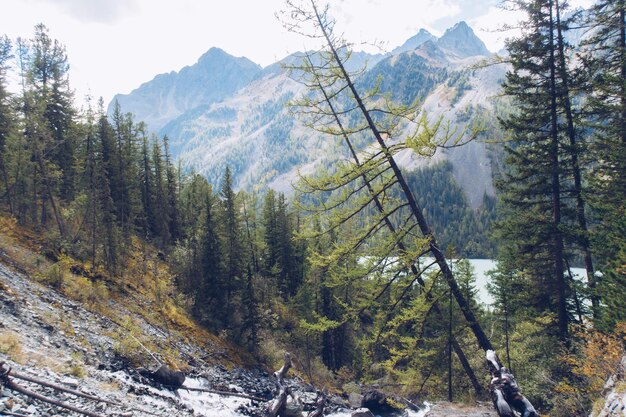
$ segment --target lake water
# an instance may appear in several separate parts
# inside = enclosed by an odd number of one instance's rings
[[[469,259],[469,260],[475,271],[476,285],[478,292],[478,296],[480,301],[487,306],[493,305],[493,298],[486,288],[490,278],[487,276],[487,272],[496,268],[496,261],[489,259]],[[571,268],[572,274],[576,279],[586,280],[586,270],[583,268]]]

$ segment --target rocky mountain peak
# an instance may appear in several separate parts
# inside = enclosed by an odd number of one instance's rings
[[[410,51],[414,50],[424,43],[428,41],[435,41],[438,39],[425,29],[420,29],[418,33],[410,38],[406,41],[400,46],[395,48],[392,52],[392,54],[398,54],[403,52]]]
[[[214,46],[201,56],[195,64],[182,68],[179,72],[173,71],[169,73],[158,75],[152,80],[143,84],[135,90],[128,94],[117,94],[109,106],[109,114],[113,112],[114,102],[118,102],[124,112],[134,113],[136,118],[146,122],[150,130],[156,132],[166,124],[184,113],[200,106],[214,103],[228,97],[251,81],[262,70],[259,65],[244,57],[235,57]]]
[[[437,45],[441,48],[461,58],[464,58],[472,56],[487,56],[491,54],[482,41],[475,34],[469,25],[466,22],[462,21],[453,26],[452,28],[447,29],[443,36],[437,41]]]

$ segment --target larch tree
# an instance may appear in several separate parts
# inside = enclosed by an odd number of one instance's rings
[[[407,291],[422,278],[423,271],[414,264],[424,254],[432,256],[479,345],[485,352],[493,348],[457,282],[437,241],[394,157],[397,151],[410,147],[421,153],[429,153],[449,140],[444,123],[439,120],[432,125],[414,108],[395,105],[373,91],[362,93],[345,64],[350,55],[349,46],[333,32],[334,22],[324,9],[319,8],[315,1],[299,3],[288,1],[289,9],[285,13],[285,26],[290,30],[303,34],[324,45],[321,49],[304,55],[301,65],[292,66],[292,74],[309,88],[309,93],[295,104],[306,117],[308,125],[320,132],[344,140],[351,152],[346,160],[340,161],[335,173],[315,178],[304,178],[300,187],[305,192],[318,195],[316,202],[306,206],[315,213],[332,212],[323,230],[316,235],[336,232],[366,210],[377,214],[367,223],[354,228],[342,244],[335,245],[325,257],[328,265],[343,259],[347,254],[358,253],[374,238],[378,240],[377,251],[380,260],[365,268],[371,272],[382,266],[385,259],[395,256],[399,271],[370,296],[370,301],[379,299],[391,288],[399,285]],[[366,142],[368,138],[375,144],[365,150],[353,145]],[[392,197],[391,189],[397,189],[399,198]],[[434,139],[437,135],[445,136],[438,142]],[[359,253],[374,253],[369,245],[368,251]],[[413,274],[401,273],[409,269]],[[350,279],[351,273],[347,272],[346,279]],[[406,137],[404,141],[397,140],[402,136]],[[398,242],[405,242],[401,248]],[[362,159],[354,158],[360,154]]]

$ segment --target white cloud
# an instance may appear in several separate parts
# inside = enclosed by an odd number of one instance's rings
[[[77,19],[103,23],[110,23],[115,21],[129,12],[133,12],[136,8],[136,0],[44,0],[33,0],[37,3],[47,3],[60,6],[70,14]]]

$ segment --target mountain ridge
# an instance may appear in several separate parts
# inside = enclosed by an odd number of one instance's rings
[[[173,156],[182,158],[186,166],[206,176],[213,185],[218,185],[226,166],[230,166],[235,188],[250,189],[264,184],[280,191],[291,193],[291,185],[301,173],[311,173],[322,166],[331,166],[340,156],[331,143],[305,127],[285,106],[288,101],[303,92],[304,88],[290,77],[282,64],[295,61],[303,53],[294,53],[262,69],[256,64],[244,82],[229,87],[219,99],[208,93],[175,112],[161,114],[160,124],[147,123],[150,130],[169,137]],[[484,85],[502,76],[503,72],[483,80],[475,80],[479,71],[468,71],[467,66],[490,55],[484,44],[465,22],[459,22],[438,39],[423,29],[395,50],[399,53],[373,54],[354,52],[345,67],[359,73],[357,80],[372,89],[379,78],[381,91],[407,105],[417,100],[437,104],[427,110],[435,117],[442,117],[448,114],[453,119],[465,117],[467,112],[458,106],[490,107],[489,98],[484,95],[475,95],[480,100],[472,104],[461,98],[475,89],[491,90]],[[446,159],[455,160],[455,171],[474,207],[480,205],[484,194],[494,194],[486,145],[477,143],[469,148],[437,153],[431,161],[406,154],[400,157],[406,169],[414,169]],[[143,108],[126,107],[121,103],[123,110],[138,113],[137,118],[146,120],[140,113],[156,113],[155,109],[172,107],[172,100],[166,94],[174,94],[171,88],[163,88],[160,93],[147,96],[152,101]],[[460,176],[472,172],[471,165],[482,167],[475,172],[479,180],[471,181]],[[142,85],[143,90],[157,89],[153,83],[163,82],[158,76],[152,81]],[[212,49],[201,57],[196,65],[210,61]],[[195,90],[211,90],[211,84],[206,84]],[[178,77],[192,70],[192,66],[177,73]],[[140,105],[142,100],[136,92],[131,94]],[[229,56],[222,58],[233,63],[236,58]],[[451,120],[454,125],[462,125],[461,121]]]

